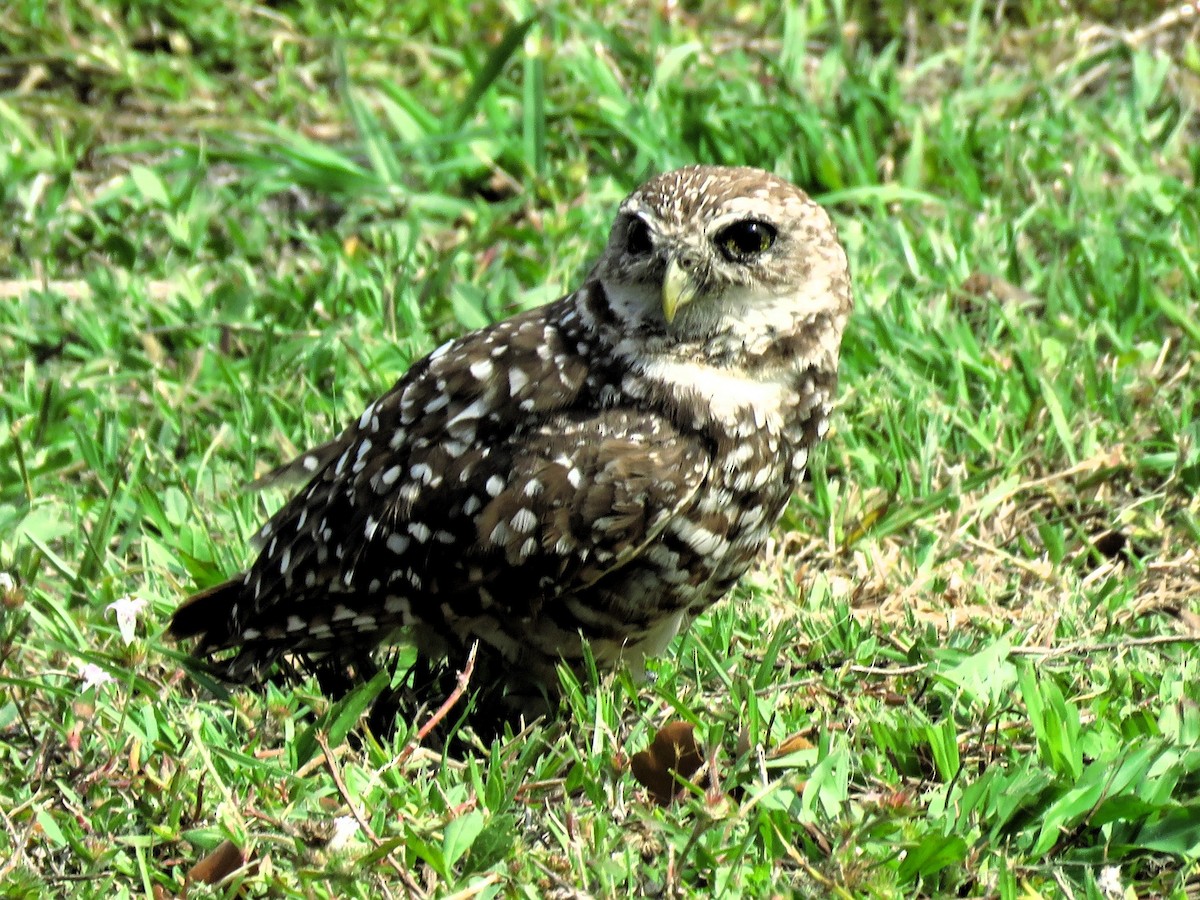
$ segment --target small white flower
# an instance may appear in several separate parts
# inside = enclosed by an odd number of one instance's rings
[[[1120,876],[1120,868],[1116,866],[1108,866],[1102,868],[1096,884],[1102,895],[1110,900],[1120,900],[1125,897],[1125,889]]]
[[[108,672],[99,666],[93,663],[87,663],[80,668],[80,676],[84,690],[116,681]]]
[[[333,832],[327,843],[327,848],[333,852],[338,852],[346,849],[350,843],[358,835],[359,825],[352,816],[341,816],[334,819]]]
[[[0,572],[0,592],[5,592],[15,590],[15,582],[12,576],[6,572]]]
[[[114,612],[117,624],[122,639],[125,645],[131,644],[135,638],[135,628],[137,619],[148,604],[144,599],[128,595],[118,599],[106,607],[106,612]]]

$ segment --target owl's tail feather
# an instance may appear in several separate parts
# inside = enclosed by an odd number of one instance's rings
[[[169,627],[169,633],[176,639],[202,636],[201,646],[222,646],[229,639],[228,627],[236,612],[236,607],[241,599],[244,586],[243,578],[239,576],[189,596],[174,612]]]
[[[188,597],[176,610],[169,625],[169,634],[176,639],[199,638],[190,653],[199,667],[225,681],[252,685],[261,681],[283,650],[280,643],[260,640],[247,641],[238,626],[239,616],[238,606],[244,600],[244,579],[241,575]]]

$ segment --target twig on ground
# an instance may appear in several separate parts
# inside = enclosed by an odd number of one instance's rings
[[[456,686],[441,705],[418,731],[417,735],[406,744],[392,764],[396,766],[401,765],[406,761],[421,743],[445,717],[461,698],[469,685],[474,669],[478,647],[477,640],[472,646],[463,669],[458,673]]]
[[[315,739],[323,754],[325,762],[337,789],[362,831],[377,849],[384,843],[376,834],[348,789],[342,776],[326,737],[322,732],[316,731]],[[389,851],[385,858],[394,869],[411,896],[425,898],[427,895],[413,879],[411,875],[397,859]],[[380,886],[386,893],[386,886]]]
[[[878,675],[888,677],[897,677],[924,672],[927,668],[927,664],[915,664],[906,666],[890,667],[883,667],[854,665],[850,665],[850,671],[856,674],[871,675]]]
[[[498,883],[503,879],[499,873],[493,872],[464,890],[446,896],[443,900],[469,900],[481,893],[488,888]]]
[[[1176,635],[1162,635],[1142,638],[1131,638],[1120,641],[1064,645],[1057,647],[1015,647],[1010,650],[1010,655],[1023,656],[1035,656],[1045,658],[1061,656],[1080,655],[1141,647],[1183,644],[1200,644],[1200,637]]]
[[[772,823],[772,828],[786,853],[797,867],[803,871],[815,882],[835,897],[848,900],[853,896],[842,887],[816,869],[805,859],[780,830],[778,826]]]

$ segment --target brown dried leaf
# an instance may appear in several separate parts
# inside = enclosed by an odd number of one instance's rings
[[[814,747],[811,741],[801,734],[797,733],[785,739],[771,751],[770,756],[773,758],[777,758],[791,754],[802,750],[811,749]]]
[[[739,758],[746,756],[752,748],[751,741],[750,732],[747,728],[743,728],[739,733],[736,748],[736,756]]]
[[[245,859],[239,848],[230,841],[225,839],[217,848],[195,864],[187,873],[187,881],[192,883],[199,882],[212,885],[218,883],[245,864]]]
[[[690,779],[704,764],[704,754],[694,735],[694,726],[687,722],[675,721],[663,726],[657,733],[648,748],[633,755],[630,761],[630,769],[636,780],[645,787],[659,805],[668,805],[677,792],[678,786],[675,775],[684,780]]]

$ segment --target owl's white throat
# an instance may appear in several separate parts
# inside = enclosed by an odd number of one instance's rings
[[[776,432],[782,428],[784,406],[793,392],[791,372],[783,369],[770,373],[747,373],[734,368],[719,367],[703,362],[665,357],[641,357],[630,362],[648,380],[658,384],[678,400],[699,399],[711,415],[731,427],[753,423],[756,428]]]

